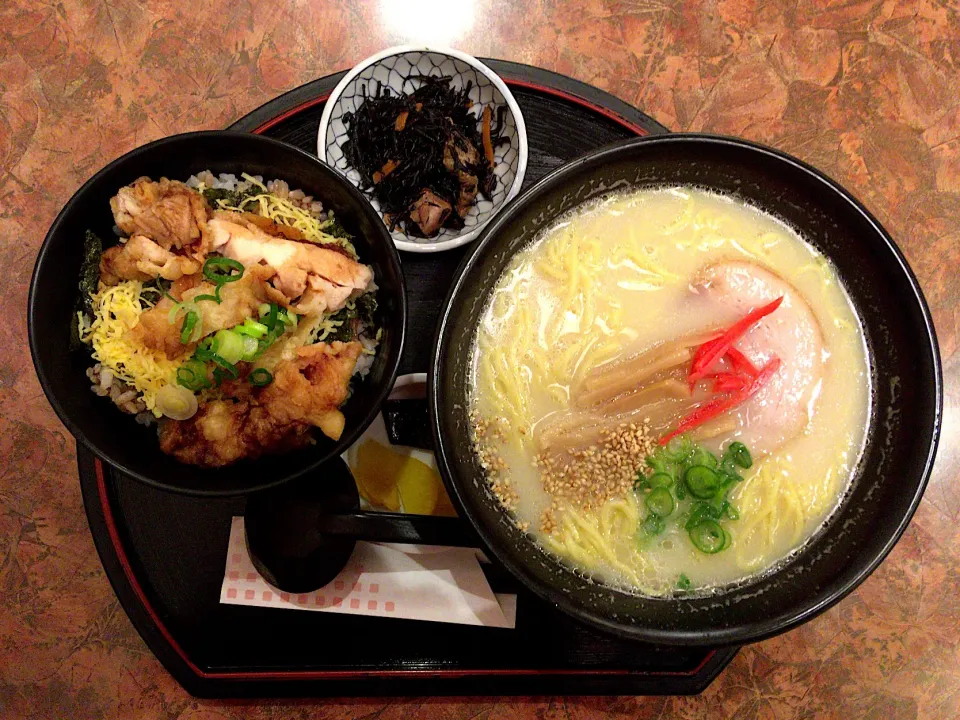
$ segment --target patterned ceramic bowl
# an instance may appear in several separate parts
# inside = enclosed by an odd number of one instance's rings
[[[484,105],[506,106],[504,137],[510,141],[495,148],[497,186],[490,201],[480,195],[465,219],[465,226],[460,230],[443,229],[433,238],[418,238],[407,234],[398,228],[391,234],[398,249],[416,252],[434,252],[461,246],[478,237],[486,223],[510,200],[518,194],[524,177],[527,161],[527,140],[524,122],[518,105],[503,81],[490,69],[474,58],[457,51],[405,46],[387,49],[365,60],[352,69],[335,88],[325,106],[318,132],[318,156],[359,187],[361,175],[349,165],[342,148],[348,137],[342,115],[356,110],[363,100],[364,88],[374,91],[377,82],[395,94],[408,94],[416,90],[418,75],[451,76],[453,86],[459,89],[472,82],[469,95],[474,104],[472,110],[478,117]],[[377,201],[370,197],[374,209],[381,210]]]

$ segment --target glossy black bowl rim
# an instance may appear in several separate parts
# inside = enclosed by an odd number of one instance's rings
[[[545,176],[495,216],[458,267],[444,303],[437,330],[428,378],[428,404],[438,466],[461,517],[466,518],[487,547],[500,562],[533,593],[567,613],[599,629],[651,643],[688,646],[744,644],[760,641],[792,629],[826,611],[852,592],[871,575],[892,550],[907,528],[921,500],[932,471],[941,432],[943,409],[942,365],[937,337],[929,308],[916,277],[899,248],[884,228],[859,200],[820,170],[784,152],[741,138],[701,133],[673,133],[664,135],[630,139],[606,146],[563,165]],[[912,295],[910,301],[918,304],[923,320],[922,327],[917,328],[932,357],[934,370],[935,417],[931,440],[920,478],[906,513],[881,549],[850,578],[829,589],[819,601],[801,607],[792,615],[775,622],[767,620],[751,620],[739,625],[715,628],[705,633],[633,626],[585,609],[572,602],[561,587],[541,584],[506,552],[501,552],[488,529],[472,515],[464,503],[450,461],[453,440],[442,437],[440,430],[441,401],[437,391],[439,370],[444,364],[452,303],[483,250],[523,207],[579,171],[585,165],[598,165],[634,146],[653,144],[666,145],[691,144],[728,146],[766,156],[777,162],[791,165],[843,200],[871,226],[882,241],[881,247],[892,255],[908,282]],[[684,602],[683,598],[651,598],[651,602]]]
[[[399,253],[379,218],[376,226],[383,229],[381,239],[387,247],[387,254],[396,269],[400,284],[400,323],[397,340],[400,350],[387,369],[382,386],[369,410],[350,431],[341,436],[328,458],[310,463],[300,470],[245,489],[174,488],[161,481],[138,472],[103,455],[79,427],[74,424],[59,401],[51,391],[48,379],[38,363],[38,345],[41,341],[35,329],[34,309],[39,269],[43,263],[56,259],[48,256],[52,238],[66,218],[78,205],[82,204],[87,190],[103,176],[111,172],[116,166],[166,145],[174,145],[187,139],[207,137],[233,138],[239,141],[260,143],[266,148],[272,147],[294,152],[330,174],[334,181],[342,184],[360,207],[373,209],[361,192],[317,157],[289,143],[252,133],[224,130],[212,130],[177,134],[156,140],[136,148],[110,162],[91,177],[74,193],[58,214],[48,230],[35,262],[28,294],[27,325],[31,358],[44,394],[60,420],[74,437],[98,457],[123,474],[154,488],[178,494],[199,497],[236,497],[273,488],[294,480],[316,470],[329,460],[337,456],[357,439],[379,413],[395,381],[401,359],[406,330],[407,301],[405,283]]]

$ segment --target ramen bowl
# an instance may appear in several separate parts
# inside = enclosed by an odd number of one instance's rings
[[[673,645],[720,645],[752,642],[783,632],[821,613],[851,592],[883,561],[909,524],[930,475],[941,423],[942,393],[940,360],[931,317],[916,279],[891,237],[854,197],[819,171],[779,151],[733,138],[679,134],[633,140],[598,150],[551,173],[493,220],[459,269],[441,316],[430,375],[429,402],[439,468],[455,504],[496,558],[533,592],[584,623],[636,640]],[[542,230],[575,209],[610,194],[676,186],[693,186],[737,199],[787,224],[831,261],[863,325],[872,394],[864,448],[848,488],[836,509],[800,549],[768,570],[706,593],[679,593],[657,598],[601,582],[541,548],[533,536],[522,530],[494,494],[471,439],[471,359],[480,321],[496,284],[516,254],[538,237]]]

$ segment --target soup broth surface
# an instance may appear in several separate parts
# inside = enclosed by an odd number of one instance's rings
[[[868,360],[860,322],[830,262],[784,223],[737,200],[691,187],[672,187],[612,196],[582,207],[551,226],[514,258],[496,285],[478,329],[471,360],[471,414],[476,448],[495,492],[520,525],[546,549],[597,579],[645,594],[664,595],[680,588],[703,593],[763,572],[785,558],[814,534],[840,502],[862,449],[870,405]],[[822,344],[815,385],[803,401],[804,424],[769,452],[750,448],[754,462],[728,496],[733,509],[722,523],[730,538],[724,550],[709,555],[693,545],[679,506],[657,534],[643,531],[649,513],[641,494],[626,486],[572,490],[561,497],[546,484],[541,442],[548,427],[575,410],[577,391],[594,373],[666,343],[727,328],[744,316],[745,309],[704,302],[698,283],[707,268],[732,261],[767,272],[786,282],[813,313]],[[642,458],[656,447],[657,432],[642,433],[643,413],[627,419],[637,427],[627,432],[629,442],[643,435],[631,472],[648,473]],[[698,442],[718,456],[734,441],[752,436],[745,426],[754,419],[740,416],[740,425]],[[589,481],[604,485],[602,462]],[[747,413],[740,407],[727,414]],[[785,364],[777,372],[792,372]]]

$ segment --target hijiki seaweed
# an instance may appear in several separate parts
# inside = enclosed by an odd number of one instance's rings
[[[355,113],[344,113],[343,121],[351,137],[343,146],[346,159],[360,174],[363,189],[378,200],[391,231],[400,226],[411,236],[432,237],[442,228],[460,229],[478,193],[489,199],[496,186],[493,148],[509,140],[503,136],[506,107],[483,108],[479,117],[471,112],[470,83],[458,90],[452,87],[450,76],[420,76],[418,88],[412,94],[396,96],[379,84],[371,95],[363,85],[364,100]]]

